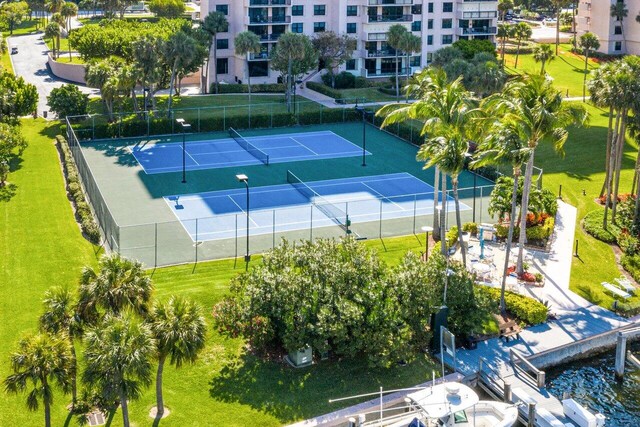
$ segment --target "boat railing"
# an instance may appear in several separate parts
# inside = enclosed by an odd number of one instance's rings
[[[546,376],[545,372],[535,367],[531,362],[527,360],[525,356],[513,349],[510,349],[510,361],[514,368],[515,369],[520,371],[526,375],[531,376],[535,381],[538,388],[541,389],[545,388]]]

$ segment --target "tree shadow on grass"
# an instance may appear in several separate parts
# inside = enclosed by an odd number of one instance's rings
[[[412,386],[423,382],[431,377],[433,366],[426,358],[420,357],[418,361],[402,366],[396,366],[386,369],[368,367],[365,356],[358,356],[354,359],[322,361],[309,367],[296,369],[286,364],[262,360],[252,355],[245,354],[241,358],[228,362],[210,382],[210,396],[214,399],[229,403],[239,403],[273,416],[283,423],[304,419],[338,410],[370,399],[366,398],[333,404],[329,403],[329,399],[370,392],[378,392],[381,385],[386,389]]]
[[[16,195],[17,191],[17,185],[10,183],[9,183],[4,186],[0,187],[0,202],[7,202],[9,201]]]

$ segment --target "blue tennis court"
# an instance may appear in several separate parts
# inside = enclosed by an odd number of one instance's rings
[[[269,158],[269,163],[278,163],[347,157],[362,156],[362,148],[342,137],[330,131],[309,132],[244,138],[260,152],[266,153]],[[187,141],[185,150],[186,154],[185,162],[187,170],[196,170],[222,168],[249,165],[259,165],[265,163],[243,148],[232,138],[210,140]],[[152,174],[182,171],[183,153],[181,140],[173,142],[144,142],[129,147],[130,151],[147,174]]]
[[[418,215],[429,215],[433,214],[434,188],[409,173],[390,174],[300,183],[289,177],[287,184],[250,188],[250,219],[249,230],[251,235],[256,235],[313,228],[344,226],[348,217],[352,225],[372,221],[408,218]],[[246,188],[186,195],[166,196],[165,200],[194,242],[232,238],[246,234]],[[454,211],[453,198],[447,197],[447,210]],[[460,203],[460,210],[470,210],[467,205]]]

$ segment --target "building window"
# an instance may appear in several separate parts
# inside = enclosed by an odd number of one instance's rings
[[[453,3],[451,2],[444,2],[443,5],[443,12],[453,12]]]
[[[427,60],[427,64],[431,62],[432,60],[432,58],[433,54],[431,53],[427,53],[426,60]]]
[[[433,13],[434,11],[434,4],[433,2],[429,2],[428,5],[428,13]]]
[[[433,45],[433,35],[428,35],[427,38],[427,45]]]
[[[442,35],[442,45],[447,45],[452,44],[453,40],[453,35]]]
[[[218,58],[216,64],[216,70],[217,74],[228,74],[228,58]]]
[[[314,5],[314,16],[324,16],[326,11],[326,6],[324,5]]]
[[[427,22],[427,29],[433,29],[433,19],[429,19]]]
[[[411,9],[412,14],[417,15],[421,15],[422,13],[422,5],[420,4],[418,5],[413,5]]]
[[[223,4],[221,5],[216,5],[216,11],[219,12],[223,13],[224,15],[228,15],[228,5]]]
[[[326,22],[314,22],[314,33],[323,32],[325,31],[326,24],[324,23]]]
[[[621,35],[622,33],[622,27],[620,26],[615,26],[614,33],[616,35]]]
[[[411,31],[421,31],[422,26],[421,25],[421,21],[413,21],[411,25]]]
[[[229,40],[227,39],[217,39],[216,44],[216,48],[219,49],[228,49],[229,47]]]
[[[357,60],[355,59],[350,59],[346,61],[346,70],[356,70],[357,62]]]
[[[443,19],[442,22],[442,28],[445,29],[451,29],[452,27],[452,19]]]
[[[358,15],[357,10],[358,9],[357,6],[350,5],[352,6],[347,6],[347,16],[356,16]]]
[[[304,6],[302,5],[296,5],[292,6],[292,15],[295,16],[303,16],[304,12]]]
[[[268,61],[254,61],[249,63],[249,77],[268,77]]]
[[[303,23],[293,23],[291,29],[292,32],[295,33],[303,33]]]
[[[622,42],[618,41],[616,41],[614,46],[614,50],[617,51],[621,51],[622,49]]]
[[[355,23],[347,23],[346,32],[350,34],[353,34],[357,32],[357,24]]]
[[[417,67],[421,66],[421,55],[416,55],[418,56],[414,56],[410,57],[410,66],[413,67]]]

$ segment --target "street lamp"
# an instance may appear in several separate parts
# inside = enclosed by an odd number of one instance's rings
[[[428,246],[429,233],[433,231],[434,229],[433,227],[429,226],[424,226],[420,229],[426,233],[425,250],[425,263],[428,259],[428,254],[429,244]]]
[[[243,174],[237,174],[236,177],[237,180],[244,183],[246,187],[246,247],[245,262],[249,262],[251,258],[249,251],[249,231],[250,211],[249,187],[247,175]]]
[[[363,133],[362,138],[363,141],[362,146],[362,166],[366,166],[366,122],[365,118],[366,110],[364,106],[365,105],[360,106],[356,105],[355,108],[356,110],[361,112],[362,114]]]
[[[186,122],[183,118],[177,118],[176,121],[180,126],[182,131],[182,183],[186,183],[186,132],[191,131],[191,125]]]

